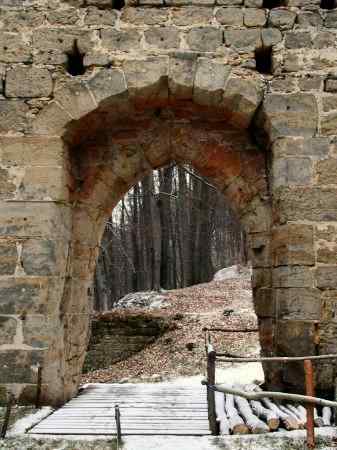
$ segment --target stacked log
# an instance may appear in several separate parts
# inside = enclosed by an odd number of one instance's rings
[[[293,403],[284,403],[275,402],[269,398],[265,398],[260,396],[259,400],[252,399],[253,395],[247,395],[248,399],[244,398],[243,392],[263,392],[259,386],[255,385],[248,385],[244,386],[228,386],[227,389],[234,391],[231,393],[225,393],[217,391],[215,394],[216,413],[221,435],[236,434],[243,434],[252,433],[256,434],[285,429],[289,431],[305,427],[307,420],[307,409],[302,405],[296,405]],[[315,407],[314,412],[314,419],[316,427],[327,426],[331,426],[333,413],[330,407],[324,406],[322,410],[322,418]],[[236,395],[237,391],[242,391],[242,395]]]
[[[266,423],[261,420],[255,415],[253,413],[248,401],[244,398],[235,395],[235,402],[238,408],[240,414],[244,419],[251,433],[256,434],[260,434],[269,432],[269,428]]]
[[[225,407],[229,423],[229,427],[233,434],[248,434],[249,432],[249,428],[244,422],[242,418],[235,407],[234,400],[234,396],[230,394],[226,394],[225,397]]]
[[[217,419],[219,423],[219,427],[220,435],[229,435],[230,433],[230,427],[228,419],[225,410],[225,405],[224,394],[219,392],[215,392],[215,404]]]

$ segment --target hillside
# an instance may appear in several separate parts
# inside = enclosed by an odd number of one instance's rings
[[[256,328],[257,323],[252,304],[252,296],[250,279],[246,276],[239,277],[205,283],[182,289],[168,291],[164,293],[164,300],[163,305],[148,312],[149,316],[158,313],[168,319],[171,324],[168,331],[153,343],[124,361],[120,361],[109,368],[99,370],[83,375],[82,383],[91,382],[102,382],[160,380],[180,376],[194,375],[204,373],[205,367],[205,351],[203,327],[216,327],[237,329],[242,328]],[[259,353],[258,333],[212,333],[212,340],[216,349],[221,350],[237,355],[250,355]],[[128,314],[127,308],[123,313]]]

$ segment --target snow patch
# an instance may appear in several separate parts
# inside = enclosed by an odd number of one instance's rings
[[[120,299],[115,303],[114,308],[128,309],[131,308],[143,308],[150,309],[160,308],[168,306],[165,296],[161,294],[156,291],[146,291],[144,292],[138,292],[130,293]]]
[[[9,430],[7,434],[8,437],[15,437],[26,433],[26,431],[38,423],[43,419],[52,413],[54,409],[50,407],[44,407],[36,412],[26,416],[16,421],[13,425]]]
[[[229,267],[224,268],[216,272],[213,278],[213,281],[222,281],[235,278],[243,278],[250,279],[252,274],[252,269],[249,267],[243,266],[239,264],[238,265],[234,265]]]

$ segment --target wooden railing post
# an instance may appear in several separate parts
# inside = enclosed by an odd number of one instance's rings
[[[213,435],[219,435],[219,428],[216,416],[215,398],[215,394],[214,390],[209,387],[215,384],[216,353],[211,344],[208,344],[207,347],[207,384],[208,382],[207,391],[208,415],[210,430]]]
[[[41,407],[41,397],[42,379],[42,367],[40,366],[38,367],[37,378],[37,385],[36,396],[35,405],[36,409],[40,409]]]
[[[1,439],[5,439],[7,431],[9,424],[11,412],[12,407],[14,403],[14,396],[11,394],[10,393],[6,407],[5,415],[3,424],[1,430],[0,437]]]
[[[314,420],[314,408],[313,404],[306,404],[307,414],[307,444],[308,448],[315,448],[315,443]],[[305,380],[306,390],[306,395],[313,397],[314,395],[314,387],[313,366],[311,360],[305,360],[304,363]]]
[[[115,413],[116,429],[117,445],[117,449],[119,450],[121,442],[121,430],[120,413],[119,406],[117,405],[115,405]]]

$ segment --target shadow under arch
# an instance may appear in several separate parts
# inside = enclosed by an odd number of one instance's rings
[[[269,261],[271,210],[265,152],[253,141],[250,126],[263,98],[263,85],[260,77],[253,72],[231,70],[221,62],[204,58],[191,71],[190,62],[182,68],[181,63],[164,58],[151,58],[146,61],[127,61],[122,68],[103,69],[79,81],[69,77],[56,91],[54,100],[41,111],[34,123],[34,134],[61,138],[66,146],[66,160],[68,191],[68,203],[71,213],[72,226],[65,272],[65,283],[56,308],[60,328],[56,336],[49,336],[48,349],[44,364],[44,399],[46,403],[60,404],[73,396],[77,391],[87,344],[90,315],[88,292],[93,275],[100,241],[106,220],[117,203],[136,182],[151,171],[173,162],[190,164],[201,174],[208,177],[225,196],[230,206],[245,227],[250,245],[256,276],[265,278],[254,291],[257,314],[261,287],[268,291],[270,286]],[[271,323],[262,320],[261,344],[264,352],[270,352],[272,348],[270,329]]]

